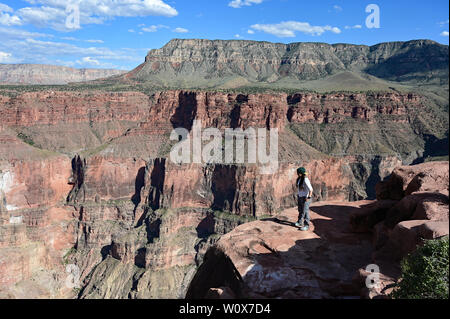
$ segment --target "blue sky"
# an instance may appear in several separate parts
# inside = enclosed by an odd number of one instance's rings
[[[82,67],[131,69],[143,62],[148,50],[161,47],[173,38],[240,39],[289,43],[300,42],[350,43],[371,45],[382,42],[418,39],[429,39],[449,45],[449,4],[447,0],[412,1],[400,0],[315,0],[105,0],[0,0],[0,63],[40,63]],[[375,4],[379,7],[380,28],[367,28],[366,19],[372,12],[365,12],[368,4]]]

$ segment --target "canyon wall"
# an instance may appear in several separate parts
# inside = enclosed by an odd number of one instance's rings
[[[396,156],[410,162],[423,153],[426,147],[423,134],[444,135],[447,129],[438,111],[429,105],[434,102],[427,98],[414,94],[386,93],[340,93],[323,95],[310,93],[296,94],[232,94],[213,92],[165,91],[147,95],[139,92],[108,93],[99,91],[85,92],[51,92],[32,92],[8,96],[0,95],[0,124],[15,129],[23,140],[40,148],[72,155],[89,150],[106,152],[114,147],[114,153],[123,156],[149,156],[153,158],[164,156],[164,145],[171,130],[177,127],[192,128],[194,119],[201,121],[203,127],[228,128],[279,128],[281,143],[279,160],[292,162],[320,156],[317,151],[334,156],[375,155]],[[431,121],[434,131],[429,129]],[[69,131],[72,138],[66,138]]]
[[[254,127],[283,128],[288,123],[305,123],[310,121],[318,123],[332,123],[341,122],[346,118],[361,119],[371,124],[375,122],[377,115],[391,115],[393,120],[400,122],[408,122],[407,115],[409,110],[423,107],[423,97],[417,94],[385,93],[342,93],[328,94],[306,93],[289,94],[285,93],[267,94],[246,94],[211,92],[168,91],[158,92],[149,95],[138,92],[122,92],[114,93],[98,91],[82,92],[40,91],[16,94],[12,96],[0,95],[1,124],[11,126],[54,125],[63,123],[94,122],[105,122],[113,120],[145,122],[152,121],[152,124],[186,124],[182,121],[191,121],[195,118],[204,122],[205,127]]]
[[[395,125],[406,133],[414,131],[414,114],[427,108],[426,98],[415,94],[385,93],[356,94],[344,93],[323,95],[310,93],[294,94],[243,94],[178,90],[145,94],[141,92],[70,92],[52,91],[17,93],[0,96],[0,295],[8,297],[152,298],[173,298],[184,297],[189,284],[207,249],[223,235],[244,222],[276,215],[282,210],[295,205],[295,169],[301,165],[307,167],[315,190],[314,199],[343,201],[367,198],[374,189],[375,183],[391,173],[393,168],[424,150],[424,142],[404,147],[401,155],[395,150],[400,139],[373,138],[373,132],[382,132],[385,125]],[[203,127],[247,129],[253,127],[279,130],[279,170],[271,174],[260,174],[258,164],[175,164],[167,157],[173,142],[168,138],[172,128],[183,127],[191,131],[194,120],[201,120]],[[327,141],[320,143],[320,131],[329,125],[345,125],[348,131],[357,128],[360,137],[371,137],[367,143],[336,135],[335,142],[342,146],[338,156]],[[75,264],[79,269],[80,287],[67,286],[67,265]]]

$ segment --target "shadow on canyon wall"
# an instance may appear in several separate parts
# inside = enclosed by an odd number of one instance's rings
[[[150,175],[150,189],[149,193],[148,202],[149,206],[154,210],[160,209],[161,203],[161,197],[163,193],[165,177],[166,158],[156,158],[153,163],[153,168]]]
[[[178,98],[178,106],[175,111],[175,112],[170,119],[170,121],[174,129],[179,128],[186,128],[189,132],[192,128],[194,119],[196,118],[197,112],[197,103],[196,96],[195,92],[180,92]]]
[[[420,164],[424,162],[428,158],[432,157],[447,156],[449,155],[449,132],[447,132],[445,138],[439,139],[432,135],[424,135],[425,145],[425,149],[422,157],[420,157],[413,161],[412,165]]]
[[[145,167],[141,167],[138,171],[135,181],[135,193],[132,197],[131,200],[135,206],[134,209],[134,214],[136,211],[137,207],[141,201],[141,191],[144,186],[145,188],[145,177],[146,169]]]
[[[236,182],[236,175],[237,167],[230,165],[215,165],[212,178],[211,188],[214,198],[211,209],[230,211],[232,210],[236,194],[237,187]]]
[[[71,162],[72,170],[72,174],[69,180],[69,184],[72,184],[73,186],[72,190],[69,193],[66,199],[67,202],[75,202],[79,201],[83,202],[85,197],[85,189],[84,180],[85,176],[86,160],[77,155],[73,158]]]

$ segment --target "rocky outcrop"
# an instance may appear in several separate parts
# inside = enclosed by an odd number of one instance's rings
[[[195,299],[209,297],[218,289],[225,287],[233,292],[233,295],[242,298],[285,298],[289,299],[300,298],[359,298],[359,289],[353,285],[352,279],[356,269],[370,264],[372,248],[369,235],[351,233],[349,227],[349,213],[357,209],[362,203],[347,204],[335,202],[322,202],[311,205],[312,229],[307,232],[302,232],[294,226],[298,214],[296,209],[289,209],[273,218],[249,223],[239,226],[221,238],[206,254],[203,262],[190,284],[186,297]]]
[[[114,298],[180,297],[184,295],[196,265],[200,263],[205,250],[221,236],[239,224],[259,216],[276,214],[281,208],[294,205],[294,176],[296,164],[282,164],[278,172],[271,175],[259,175],[257,166],[235,165],[210,165],[192,164],[176,165],[164,158],[145,161],[137,158],[108,155],[76,156],[72,158],[37,148],[16,136],[10,128],[2,129],[1,195],[0,234],[2,281],[2,296],[13,297],[72,297],[95,298],[100,296]],[[317,199],[346,199],[351,191],[352,170],[346,169],[344,161],[330,158],[312,160],[307,164],[317,192]],[[75,264],[80,270],[81,292],[67,288],[65,265]],[[99,291],[92,288],[99,286],[105,273],[114,276],[120,274],[123,282],[112,276]],[[164,281],[168,286],[153,284]],[[29,287],[28,294],[20,287]],[[113,285],[117,285],[114,291],[109,290]]]
[[[0,83],[9,84],[28,84],[51,85],[57,85],[66,84],[70,82],[81,82],[94,80],[122,74],[127,71],[108,69],[78,69],[62,66],[31,64],[0,64]]]
[[[276,217],[244,224],[225,235],[206,252],[203,263],[191,281],[186,298],[221,298],[219,291],[228,291],[227,297],[257,298],[385,298],[392,290],[400,275],[399,261],[426,240],[440,238],[449,234],[448,214],[449,210],[448,189],[448,162],[435,162],[409,167],[399,167],[378,189],[389,186],[389,191],[382,192],[387,196],[383,200],[348,203],[321,202],[311,205],[312,226],[308,232],[301,232],[293,225],[297,216],[295,209],[286,210]],[[375,272],[378,279],[374,288],[366,285]],[[397,199],[398,193],[406,189],[415,190],[409,195],[404,194],[401,200]],[[418,184],[416,176],[420,176],[423,182]]]
[[[372,232],[374,247],[373,262],[380,266],[382,279],[380,287],[372,289],[363,288],[363,295],[370,298],[384,296],[392,290],[392,286],[399,277],[399,261],[413,251],[426,240],[440,238],[449,234],[449,171],[448,162],[431,162],[413,166],[402,166],[395,169],[387,181],[382,182],[377,185],[377,195],[380,199],[369,207],[355,213],[351,217],[352,225],[354,230],[362,228]],[[370,274],[361,270],[358,278],[364,278]]]
[[[402,166],[395,169],[388,180],[380,183],[376,186],[377,199],[390,199],[399,200],[416,192],[432,192],[446,194],[448,195],[448,181],[449,179],[448,166],[443,163],[430,162],[419,165],[409,166]]]

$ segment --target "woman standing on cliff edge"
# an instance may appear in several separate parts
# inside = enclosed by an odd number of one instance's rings
[[[300,227],[300,231],[306,231],[309,229],[310,221],[309,208],[313,191],[313,189],[309,179],[308,180],[306,169],[303,167],[297,169],[297,173],[298,177],[296,183],[298,190],[297,198],[298,200],[298,210],[299,214],[297,223],[295,223],[295,226]]]

